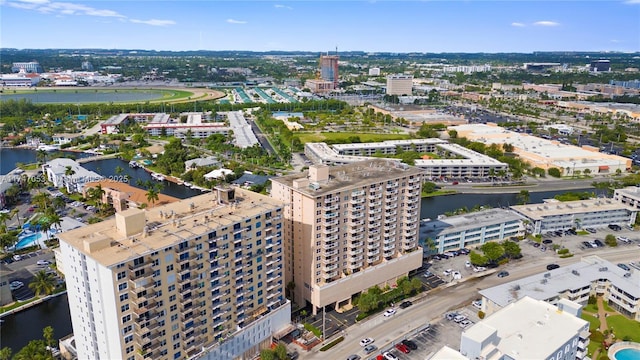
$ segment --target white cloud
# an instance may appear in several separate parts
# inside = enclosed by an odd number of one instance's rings
[[[227,19],[226,22],[232,24],[245,24],[248,22],[246,21],[231,19]]]
[[[527,26],[523,23],[517,22],[513,22],[512,21],[511,26],[516,27],[524,27]]]
[[[538,22],[534,22],[533,25],[540,26],[552,27],[561,25],[557,22],[551,21],[536,21]]]
[[[107,18],[117,18],[122,21],[129,21],[132,23],[144,24],[154,26],[164,26],[177,24],[172,20],[159,20],[155,19],[145,20],[132,19],[116,11],[108,9],[101,9],[79,3],[65,2],[59,2],[47,0],[0,0],[0,5],[6,5],[14,8],[37,11],[44,14],[51,14],[57,17],[68,15],[89,16]]]
[[[625,41],[614,39],[610,40],[611,43],[622,43]]]
[[[146,20],[130,19],[130,22],[140,24],[144,24],[154,26],[162,26],[175,25],[176,23],[175,21],[171,20],[164,20],[152,19]]]
[[[285,9],[292,10],[293,8],[289,6],[280,4],[275,4],[274,7],[276,8],[280,8]]]
[[[631,5],[636,4],[640,4],[640,0],[627,0],[623,3]]]

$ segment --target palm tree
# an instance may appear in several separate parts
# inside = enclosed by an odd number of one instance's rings
[[[11,358],[12,352],[11,348],[7,347],[3,347],[0,351],[0,360],[10,360]]]
[[[12,216],[7,212],[2,212],[4,213],[0,213],[0,222],[2,222],[3,228],[7,229],[6,228],[6,223]]]
[[[74,169],[70,166],[66,166],[65,169],[65,175],[67,176],[71,176],[75,174],[76,173]]]
[[[14,208],[10,213],[12,218],[15,216],[18,221],[19,226],[22,227],[21,220],[20,222],[19,210],[18,208]]]
[[[62,220],[60,216],[56,213],[54,212],[52,213],[47,215],[48,219],[48,223],[49,223],[52,225],[56,225],[55,227],[59,229],[60,229],[61,221]]]
[[[41,208],[46,210],[48,208],[47,204],[48,206],[50,199],[48,194],[42,192],[38,192],[37,194],[33,196],[33,201],[35,201]]]
[[[146,198],[149,203],[150,201],[153,206],[157,200],[158,202],[159,198],[159,190],[155,187],[150,187],[147,192],[146,194]]]
[[[47,274],[43,269],[35,274],[33,281],[28,285],[34,292],[36,296],[43,294],[50,295],[55,290],[56,286],[56,282],[54,278],[51,274]]]
[[[47,153],[45,150],[39,149],[41,150],[37,150],[36,157],[37,161],[40,163],[46,163]]]
[[[43,329],[43,337],[47,346],[49,347],[49,349],[53,348],[55,344],[54,331],[53,327],[52,326],[48,326],[44,328]]]
[[[116,166],[115,171],[115,173],[119,175],[120,174],[125,170],[122,167],[118,166]]]

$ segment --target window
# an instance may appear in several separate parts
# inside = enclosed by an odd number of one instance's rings
[[[175,285],[170,285],[168,288],[169,291],[174,291],[175,289]]]
[[[124,272],[119,272],[117,275],[117,280],[121,280],[125,278],[126,276],[126,272],[122,271]]]
[[[128,293],[123,293],[125,294],[121,294],[120,297],[120,301],[122,302],[128,300],[129,296],[128,297]]]
[[[129,335],[124,338],[125,342],[125,344],[129,344],[128,343],[133,341],[133,335]]]
[[[129,310],[129,304],[125,304],[121,306],[121,312],[125,312]]]
[[[169,272],[173,271],[174,267],[173,269],[173,264],[170,264],[172,265],[168,265],[166,268],[166,271]]]
[[[127,322],[131,320],[131,316],[129,313],[127,316],[126,314],[123,318],[122,316],[122,323],[125,324]]]
[[[174,295],[176,294],[172,295],[169,297],[169,301],[171,302],[176,301],[176,295]]]
[[[127,347],[126,348],[126,353],[128,354],[134,351],[134,347],[133,346],[129,346]]]
[[[120,283],[118,286],[119,291],[122,291],[127,289],[127,284],[126,282],[124,283]]]

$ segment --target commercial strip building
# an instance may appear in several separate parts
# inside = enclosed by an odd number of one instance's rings
[[[104,178],[102,175],[86,169],[74,160],[65,158],[58,158],[50,161],[43,165],[42,164],[42,169],[48,181],[52,183],[54,187],[59,188],[64,187],[70,193],[82,193],[85,184],[91,182],[98,181]]]
[[[475,359],[520,360],[538,359],[557,360],[580,360],[586,358],[589,339],[589,322],[580,318],[582,307],[577,303],[564,299],[554,305],[526,296],[466,329],[461,335],[460,350],[458,354],[454,350],[445,347],[434,355],[430,360]]]
[[[455,126],[449,128],[458,132],[458,136],[489,145],[494,144],[502,145],[507,144],[513,145],[515,154],[533,167],[539,167],[543,169],[556,168],[565,176],[571,176],[575,174],[588,172],[592,174],[611,174],[631,168],[631,159],[615,155],[600,153],[597,148],[586,146],[580,147],[562,144],[556,141],[547,140],[534,136],[507,130],[494,124],[467,124]]]
[[[220,134],[227,135],[230,129],[224,122],[205,122],[202,117],[207,115],[200,112],[187,112],[180,115],[186,117],[186,122],[182,123],[179,119],[172,119],[169,114],[163,113],[140,113],[120,114],[111,117],[101,124],[101,128],[102,134],[116,134],[120,132],[120,127],[133,123],[145,124],[142,127],[152,136],[171,136],[184,139],[189,135],[193,138],[198,138],[202,139],[214,134]]]
[[[468,247],[477,247],[489,241],[500,241],[524,235],[524,226],[522,222],[522,218],[512,211],[501,209],[489,209],[456,216],[440,217],[436,220],[422,221],[420,227],[420,238],[423,243],[427,238],[432,241],[435,248],[428,249],[425,245],[425,251],[442,253]]]
[[[243,115],[242,111],[229,111],[231,112],[221,113],[222,115],[226,115],[229,122],[229,125],[234,135],[234,143],[237,147],[244,148],[251,147],[259,143],[259,142],[250,125],[247,121]]]
[[[329,146],[324,143],[305,143],[305,155],[317,162],[325,164],[346,164],[371,159],[374,154],[391,155],[396,154],[399,149],[403,151],[415,151],[421,153],[433,153],[449,159],[421,159],[415,160],[415,166],[423,170],[425,177],[430,179],[453,178],[482,178],[508,170],[508,165],[497,160],[455,144],[451,144],[443,140],[435,138],[428,139],[402,140],[395,140],[373,143],[336,144]],[[394,161],[401,161],[398,159],[387,159]]]
[[[272,334],[288,326],[290,319],[290,303],[284,298],[282,228],[283,203],[259,194],[239,189],[217,187],[216,191],[147,210],[131,209],[115,214],[115,218],[59,234],[66,277],[77,354],[80,359],[249,359],[270,345]]]
[[[620,313],[636,321],[640,321],[640,270],[632,269],[628,271],[624,270],[612,263],[597,256],[593,255],[585,257],[576,263],[479,291],[482,296],[482,311],[487,314],[491,314],[526,296],[554,304],[558,303],[562,299],[567,299],[583,305],[587,303],[589,296],[600,295],[614,309]]]
[[[322,94],[329,93],[335,89],[333,81],[331,81],[320,79],[309,79],[305,81],[304,87],[309,89],[310,92],[316,94]]]
[[[542,234],[559,230],[565,230],[573,228],[599,228],[606,227],[610,224],[625,225],[632,225],[635,221],[638,209],[609,198],[592,199],[562,202],[555,199],[547,199],[542,203],[510,206],[510,208],[524,218],[527,223],[527,230],[533,234]]]
[[[392,74],[386,76],[386,95],[411,95],[413,86],[413,75],[397,74]]]
[[[41,79],[39,75],[34,73],[29,73],[21,72],[17,74],[0,74],[0,85],[3,87],[30,87],[35,86],[39,83]]]
[[[290,205],[284,210],[285,224],[285,281],[296,284],[292,291],[296,303],[303,307],[307,303],[311,304],[315,315],[320,308],[328,306],[340,307],[351,302],[352,296],[377,285],[391,285],[399,278],[422,265],[422,250],[418,245],[418,228],[421,199],[420,195],[422,179],[420,170],[397,162],[376,159],[340,166],[312,165],[306,172],[271,179],[272,183],[271,196]]]
[[[101,130],[102,134],[116,134],[120,132],[120,127],[128,124],[135,123],[145,124],[151,122],[156,122],[160,123],[168,121],[169,117],[169,114],[163,113],[130,113],[128,114],[120,114],[112,116],[101,124]]]

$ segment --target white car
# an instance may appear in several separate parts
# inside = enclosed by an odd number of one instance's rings
[[[468,261],[465,261],[465,267],[470,268],[471,266],[471,265],[470,261],[466,260]]]
[[[443,274],[445,276],[449,276],[452,272],[453,270],[452,269],[448,269],[444,271]]]
[[[397,356],[390,352],[385,352],[381,355],[387,360],[399,360]]]
[[[374,339],[370,338],[365,338],[361,340],[360,341],[360,346],[364,347],[368,345],[373,343],[374,341]]]
[[[461,273],[458,271],[453,271],[452,274],[453,279],[456,280],[460,280],[462,277]]]
[[[37,263],[37,265],[42,266],[47,266],[51,264],[48,260],[38,260]]]
[[[396,309],[390,308],[392,309],[387,309],[384,313],[383,315],[386,317],[389,317],[395,314],[396,313]]]
[[[618,241],[624,242],[626,243],[630,242],[629,238],[620,236],[617,236],[616,239]]]
[[[486,267],[484,267],[478,266],[480,267],[476,267],[472,270],[475,272],[481,272],[486,270]]]
[[[482,305],[482,301],[480,300],[476,300],[472,302],[472,304],[475,308],[480,309],[481,309]]]
[[[12,281],[10,284],[10,290],[16,290],[22,288],[24,285],[25,284],[20,281]]]

